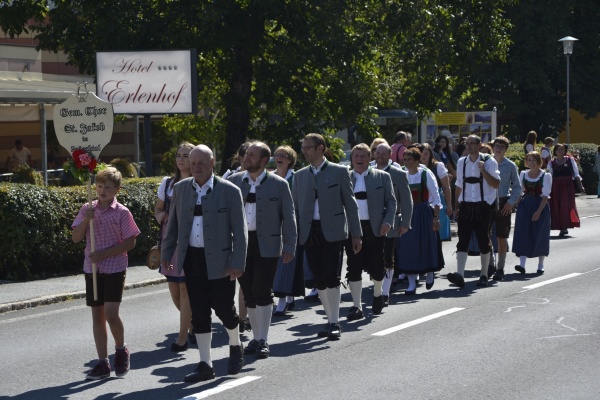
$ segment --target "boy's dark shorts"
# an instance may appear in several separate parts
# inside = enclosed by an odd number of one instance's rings
[[[494,207],[492,209],[492,222],[495,222],[496,226],[496,236],[500,238],[509,238],[511,230],[511,213],[507,216],[502,215],[500,211],[501,211],[507,202],[509,198],[507,197],[505,198],[500,198],[498,209]]]
[[[124,288],[126,271],[109,274],[97,273],[97,286],[98,300],[94,302],[93,287],[93,279],[91,273],[85,273],[86,291],[86,305],[91,307],[104,305],[105,302],[121,302]]]

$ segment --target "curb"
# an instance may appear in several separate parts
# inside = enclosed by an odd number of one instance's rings
[[[78,291],[76,292],[66,293],[44,296],[36,298],[20,301],[10,303],[0,304],[0,314],[8,312],[32,308],[39,306],[59,303],[77,299],[85,298],[85,291]],[[165,283],[167,278],[161,277],[160,278],[150,279],[125,285],[124,289],[126,290]]]

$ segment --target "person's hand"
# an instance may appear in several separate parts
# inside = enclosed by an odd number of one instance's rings
[[[485,163],[484,161],[480,161],[479,160],[478,165],[480,172],[483,172],[485,167]]]
[[[283,263],[288,263],[292,261],[293,257],[292,253],[284,252],[282,254],[282,259]]]
[[[453,215],[453,210],[452,206],[448,205],[446,208],[446,214],[449,218],[450,217]]]
[[[161,268],[165,270],[169,270],[173,269],[173,264],[169,263],[171,262],[167,260],[161,260]]]
[[[501,213],[503,216],[507,216],[511,214],[512,212],[513,206],[507,202],[503,207],[501,211]]]
[[[400,237],[404,234],[408,232],[409,229],[406,227],[401,227],[398,229],[398,233]]]
[[[85,219],[89,220],[93,220],[94,218],[94,209],[92,208],[88,208],[85,213]]]
[[[227,269],[227,273],[229,276],[231,281],[233,281],[242,276],[243,273],[244,272],[238,269],[229,268]]]
[[[354,254],[356,254],[361,251],[362,245],[362,241],[360,237],[353,237],[352,240],[352,245]]]
[[[434,219],[433,222],[433,231],[436,232],[440,230],[441,224],[439,220],[440,219]]]
[[[105,252],[103,251],[95,251],[97,252],[90,253],[90,259],[93,263],[97,263],[106,258]]]
[[[391,226],[387,223],[383,223],[380,228],[380,236],[382,236],[382,237],[387,235],[391,228]]]

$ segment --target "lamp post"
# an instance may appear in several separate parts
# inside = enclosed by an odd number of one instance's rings
[[[570,70],[569,57],[573,52],[573,47],[574,41],[579,40],[571,36],[567,36],[559,40],[563,43],[564,54],[566,55],[567,63],[567,90],[566,113],[566,131],[567,139],[566,144],[569,145],[570,143]]]

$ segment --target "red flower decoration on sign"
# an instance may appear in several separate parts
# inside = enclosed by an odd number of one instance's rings
[[[80,181],[85,181],[89,179],[91,175],[96,173],[106,165],[102,164],[98,164],[98,162],[92,153],[82,149],[77,149],[72,154],[72,159],[68,161],[65,170],[69,172]]]

